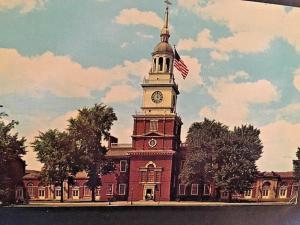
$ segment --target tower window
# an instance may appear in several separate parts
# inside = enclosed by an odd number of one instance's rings
[[[120,172],[126,172],[127,170],[127,161],[125,160],[120,160]]]
[[[167,57],[166,62],[167,72],[169,72],[170,68],[170,59],[168,58]]]
[[[150,123],[150,131],[157,131],[158,129],[158,121],[156,120],[151,120]]]
[[[153,72],[156,71],[156,58],[154,58],[153,63]]]
[[[163,59],[161,56],[159,59],[159,71],[162,71],[163,69]]]

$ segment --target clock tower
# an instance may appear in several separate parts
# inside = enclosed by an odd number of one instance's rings
[[[174,52],[172,47],[169,43],[170,34],[169,31],[169,15],[168,6],[166,8],[163,27],[160,34],[160,41],[155,47],[152,53],[152,61],[150,70],[148,76],[143,81],[141,85],[143,89],[143,96],[141,110],[142,111],[133,116],[134,120],[134,125],[132,139],[132,150],[128,152],[130,159],[129,199],[134,201],[143,200],[150,200],[167,201],[171,200],[176,192],[176,188],[177,178],[176,174],[177,168],[176,158],[181,145],[180,137],[182,121],[176,112],[176,104],[179,93],[177,84],[175,82],[173,71]]]

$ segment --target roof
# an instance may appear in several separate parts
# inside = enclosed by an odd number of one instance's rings
[[[117,149],[111,148],[106,154],[107,157],[128,157],[128,151],[133,150],[131,149],[125,148],[121,149],[123,148],[115,148]]]
[[[88,174],[84,171],[80,171],[82,172],[78,172],[75,177],[77,179],[84,178],[84,179],[88,178]]]
[[[39,179],[41,175],[41,172],[40,171],[32,170],[26,170],[25,172],[25,176],[24,174],[23,179]]]
[[[281,172],[276,172],[273,171],[269,172],[261,172],[260,171],[259,176],[264,177],[274,177],[289,178],[294,178],[294,174],[293,171]]]
[[[158,53],[169,53],[173,55],[173,53],[174,55],[173,50],[170,44],[166,42],[161,42],[155,46],[153,54]]]

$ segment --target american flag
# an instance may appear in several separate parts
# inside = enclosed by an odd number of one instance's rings
[[[174,65],[176,69],[180,72],[181,72],[181,74],[183,77],[184,80],[187,76],[189,71],[189,69],[188,68],[180,57],[175,48],[175,56]]]

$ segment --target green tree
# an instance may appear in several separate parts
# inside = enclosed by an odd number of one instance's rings
[[[81,170],[85,170],[88,174],[89,179],[87,183],[92,192],[92,201],[95,201],[95,189],[102,184],[100,178],[101,174],[105,173],[110,170],[108,169],[113,167],[111,162],[107,161],[104,156],[108,150],[102,144],[102,140],[108,140],[110,135],[109,132],[113,123],[117,118],[112,108],[102,104],[97,104],[90,108],[85,108],[78,110],[78,117],[69,119],[69,125],[68,130],[72,139],[75,144],[76,152],[75,162],[76,169]]]
[[[202,122],[192,124],[188,132],[187,139],[188,149],[186,157],[186,162],[180,175],[181,182],[188,184],[195,183],[214,183],[216,190],[216,196],[218,199],[221,190],[229,191],[230,201],[232,192],[241,192],[251,187],[257,172],[256,162],[261,156],[263,147],[259,138],[260,131],[256,129],[251,125],[247,126],[235,127],[234,131],[230,131],[227,126],[213,120],[206,119]]]
[[[251,125],[247,126],[243,125],[240,127],[235,127],[233,132],[231,132],[226,138],[223,146],[219,148],[217,159],[217,166],[214,172],[215,172],[214,178],[216,186],[221,189],[228,191],[229,195],[229,200],[231,200],[232,193],[236,192],[240,193],[252,187],[252,185],[258,173],[257,169],[256,162],[261,156],[263,147],[261,141],[259,137],[260,131],[256,129]]]
[[[34,150],[37,154],[38,160],[43,164],[42,173],[41,171],[42,182],[49,184],[59,185],[61,188],[61,197],[60,201],[62,202],[64,201],[63,194],[63,185],[64,181],[68,179],[72,166],[73,157],[72,150],[72,142],[67,133],[65,132],[61,132],[56,129],[49,129],[47,132],[42,132],[37,136],[32,144]]]
[[[22,155],[25,155],[26,151],[25,150],[25,143],[26,139],[24,137],[20,138],[18,137],[18,133],[13,133],[12,131],[19,122],[13,120],[9,122],[5,123],[3,118],[7,116],[4,112],[0,112],[0,201],[10,201],[15,198],[12,198],[10,191],[16,185],[14,176],[9,169],[12,163],[17,160],[20,160]]]
[[[213,182],[215,164],[214,163],[218,155],[218,150],[223,144],[225,138],[223,138],[229,134],[228,127],[220,123],[213,120],[204,119],[204,122],[196,122],[192,124],[188,131],[186,142],[188,146],[185,163],[180,175],[180,181],[186,184],[197,183],[201,184]]]

